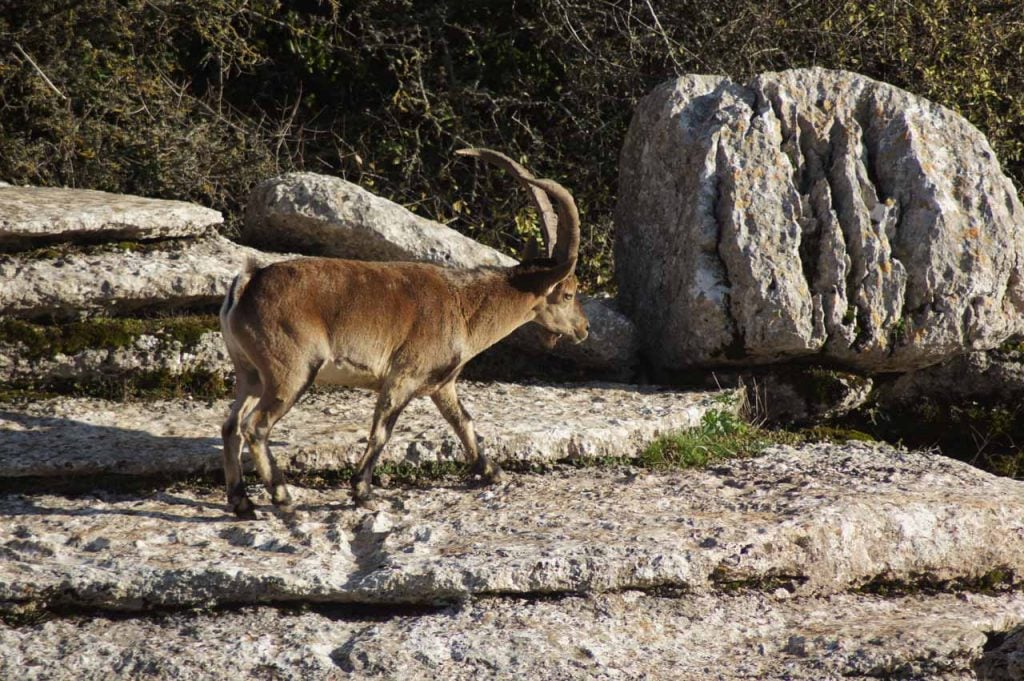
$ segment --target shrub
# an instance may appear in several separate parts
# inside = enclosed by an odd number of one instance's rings
[[[234,222],[252,184],[282,170],[303,169],[340,175],[508,252],[516,251],[535,226],[524,197],[503,174],[452,159],[452,150],[467,143],[503,149],[539,173],[565,181],[577,195],[584,218],[582,277],[594,287],[610,286],[612,227],[618,152],[635,103],[657,83],[684,72],[721,73],[741,80],[761,71],[813,65],[854,70],[905,88],[957,110],[987,133],[1010,175],[1020,184],[1024,171],[1024,4],[1004,1],[903,0],[899,1],[689,0],[590,3],[577,0],[367,0],[345,4],[338,0],[92,0],[8,0],[0,20],[0,177],[10,182],[87,187],[198,201],[226,212]],[[50,88],[29,61],[30,56],[61,94]]]

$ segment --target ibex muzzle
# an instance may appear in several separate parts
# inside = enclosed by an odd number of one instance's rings
[[[471,417],[458,399],[455,383],[466,362],[525,323],[536,322],[549,332],[552,343],[564,335],[580,343],[588,336],[588,323],[577,299],[576,265],[580,238],[579,216],[571,194],[553,180],[538,180],[510,158],[487,149],[465,149],[457,153],[479,157],[511,171],[529,189],[542,221],[547,257],[529,260],[511,268],[483,267],[461,271],[424,263],[391,262],[387,263],[318,258],[298,259],[261,268],[251,262],[233,281],[220,312],[222,333],[236,372],[236,397],[222,429],[225,478],[229,504],[240,518],[255,518],[254,506],[242,483],[241,450],[244,439],[275,505],[287,512],[292,509],[291,497],[266,443],[271,430],[313,382],[372,389],[378,393],[367,445],[351,482],[355,501],[361,505],[370,499],[372,472],[401,412],[414,397],[429,396],[462,441],[473,475],[488,483],[499,480],[501,471],[479,448]]]

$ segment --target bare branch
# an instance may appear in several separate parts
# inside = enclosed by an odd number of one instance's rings
[[[14,46],[16,49],[22,56],[35,70],[43,80],[62,100],[66,100],[67,98],[56,86],[37,64],[21,46],[18,42],[14,42]]]

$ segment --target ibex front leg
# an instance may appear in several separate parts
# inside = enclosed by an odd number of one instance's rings
[[[478,475],[486,482],[495,483],[501,480],[501,470],[498,464],[488,459],[480,449],[476,437],[472,418],[459,399],[455,389],[455,382],[451,381],[443,386],[431,396],[434,403],[446,420],[450,424],[462,443],[470,466],[470,476]]]
[[[400,384],[396,385],[385,385],[379,394],[366,449],[359,462],[357,470],[350,480],[354,499],[357,505],[365,505],[371,497],[373,471],[381,452],[391,436],[395,424],[401,412],[413,396],[413,389],[410,385]]]

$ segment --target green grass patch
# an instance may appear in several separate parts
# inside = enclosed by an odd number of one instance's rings
[[[188,315],[147,318],[118,318],[98,317],[64,324],[46,325],[9,318],[0,318],[0,345],[13,346],[12,350],[30,362],[53,359],[59,355],[74,356],[88,350],[115,350],[132,347],[142,336],[152,336],[165,343],[178,342],[184,351],[197,347],[204,335],[220,328],[215,315]],[[0,402],[17,402],[63,395],[112,399],[196,397],[204,398],[221,397],[227,394],[229,387],[220,373],[203,369],[175,372],[163,369],[130,372],[114,376],[92,371],[76,377],[27,378],[8,382],[0,388]]]
[[[769,446],[780,444],[796,444],[807,440],[805,435],[790,431],[764,429],[746,422],[730,412],[711,410],[705,413],[698,427],[663,436],[646,447],[641,453],[639,462],[643,465],[654,468],[668,467],[677,468],[701,468],[719,461],[733,458],[755,456]]]

